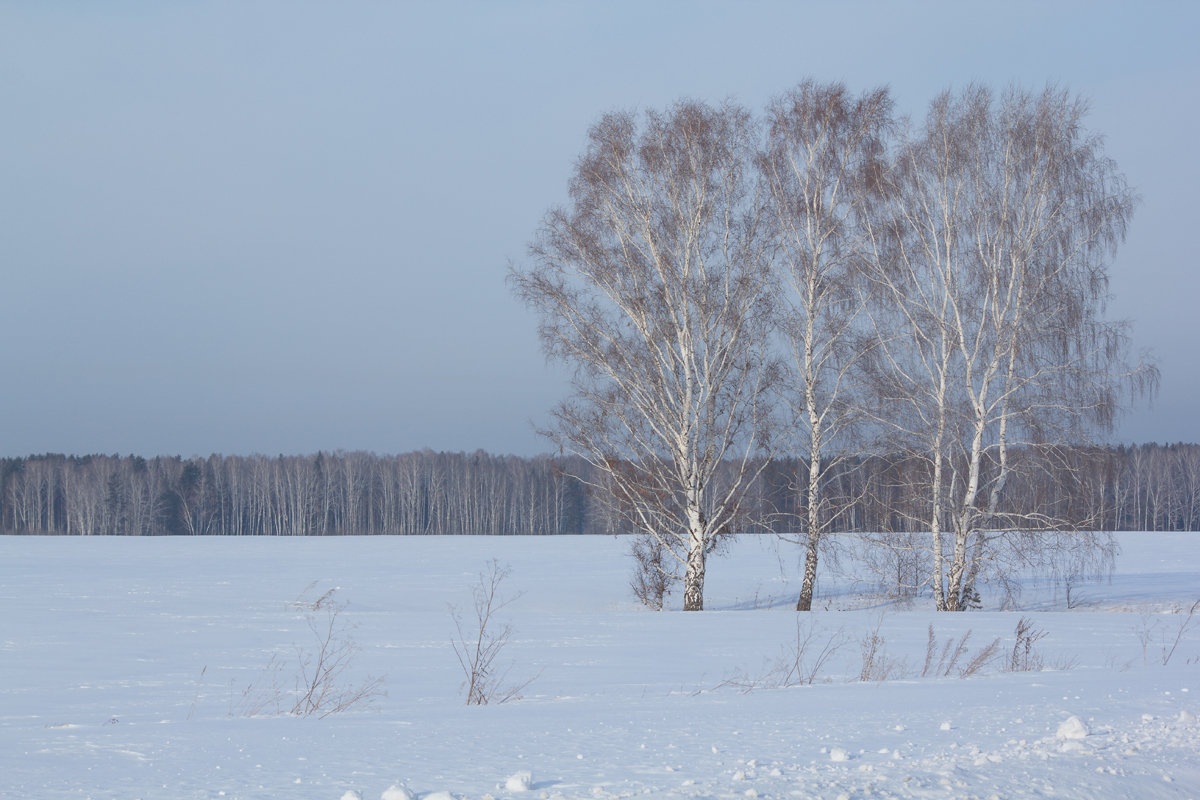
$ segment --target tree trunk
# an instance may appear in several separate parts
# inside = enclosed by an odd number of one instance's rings
[[[703,515],[697,507],[688,508],[689,528],[688,550],[684,583],[684,611],[703,611],[703,597],[706,562],[706,540],[703,534]]]
[[[807,532],[805,567],[801,591],[796,607],[796,611],[810,611],[814,592],[819,553],[819,547],[822,530],[820,516],[820,483],[821,471],[819,431],[813,426],[813,446],[810,454],[808,487]]]
[[[804,612],[811,611],[818,560],[818,551],[819,537],[810,533],[807,541],[804,574],[801,592],[795,610]]]

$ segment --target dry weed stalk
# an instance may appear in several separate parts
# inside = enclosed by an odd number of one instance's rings
[[[493,559],[472,590],[475,625],[465,631],[462,615],[457,607],[451,606],[450,612],[455,624],[457,635],[451,643],[465,677],[466,701],[468,705],[498,704],[520,698],[522,692],[535,678],[529,679],[519,684],[505,684],[510,665],[502,666],[499,661],[501,653],[510,641],[513,630],[509,624],[497,624],[494,615],[519,598],[520,594],[502,599],[499,594],[500,585],[510,573],[510,568]]]
[[[862,658],[859,680],[864,682],[873,681],[884,681],[895,678],[903,677],[907,667],[903,660],[891,659],[886,655],[885,640],[881,634],[883,615],[881,614],[877,619],[875,627],[860,639],[860,650]]]
[[[956,671],[960,678],[966,678],[979,672],[988,664],[994,660],[999,652],[1000,642],[998,637],[979,651],[968,661],[960,667],[958,663],[970,653],[967,644],[973,632],[969,630],[956,640],[951,635],[940,646],[931,623],[928,629],[927,645],[922,677],[946,677]]]
[[[1036,650],[1036,644],[1048,635],[1046,631],[1037,627],[1026,617],[1020,617],[1015,630],[1016,639],[1007,664],[1007,672],[1040,671],[1044,666],[1044,660]]]
[[[782,646],[780,655],[761,676],[751,677],[740,671],[720,683],[715,689],[730,687],[746,692],[762,689],[772,689],[811,685],[816,682],[826,664],[840,648],[848,642],[842,628],[819,641],[816,623],[810,616],[803,621],[798,617],[795,623],[795,640],[793,646]],[[815,653],[811,652],[818,642],[820,646]]]
[[[314,582],[290,605],[304,611],[306,624],[313,636],[314,649],[296,648],[296,668],[292,678],[293,688],[290,692],[284,689],[286,664],[278,653],[273,655],[260,677],[245,688],[236,707],[236,714],[240,716],[257,716],[269,713],[324,717],[345,711],[358,704],[368,704],[383,694],[383,679],[369,676],[359,684],[345,685],[342,680],[360,649],[349,635],[341,617],[348,604],[335,599],[338,586],[330,589],[314,600],[305,599]]]

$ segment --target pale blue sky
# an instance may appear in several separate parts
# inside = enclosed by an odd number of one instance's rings
[[[843,81],[855,91],[887,84],[901,110],[919,117],[935,92],[976,80],[993,85],[1061,83],[1091,99],[1090,123],[1144,199],[1113,269],[1113,313],[1135,320],[1135,342],[1156,352],[1164,374],[1159,402],[1125,420],[1120,441],[1200,440],[1200,275],[1192,242],[1197,209],[1200,78],[1200,3],[1003,2],[607,2],[585,3],[67,2],[0,2],[0,456],[39,452],[172,454],[309,453],[321,449],[546,451],[531,429],[566,392],[562,371],[546,367],[536,339],[536,321],[505,289],[506,264],[520,259],[545,210],[560,202],[589,125],[607,109],[662,107],[683,96],[761,105],[805,77]]]

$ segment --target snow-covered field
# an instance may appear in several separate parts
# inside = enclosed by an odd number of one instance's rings
[[[245,539],[0,538],[0,798],[321,798],[403,796],[402,785],[418,798],[685,798],[1200,797],[1200,613],[1189,626],[1186,611],[1200,596],[1200,534],[1126,534],[1114,579],[1073,586],[1074,609],[1067,610],[1061,587],[1027,584],[1018,610],[936,615],[925,600],[901,606],[862,593],[847,579],[824,575],[815,611],[799,628],[810,640],[807,665],[826,642],[844,642],[809,685],[744,691],[735,684],[762,678],[797,639],[798,554],[768,538],[744,537],[710,566],[705,613],[646,612],[631,597],[628,541],[601,537]],[[316,644],[302,604],[336,587],[342,640],[360,648],[341,684],[382,677],[386,695],[325,718],[246,712],[293,689],[297,653]],[[471,590],[492,558],[512,569],[499,593],[517,598],[498,615],[513,631],[502,657],[514,683],[532,678],[521,699],[501,705],[465,707],[449,605],[457,605],[472,624]],[[999,658],[971,677],[922,677],[930,624],[940,646],[969,632],[969,657],[1000,636]],[[1046,634],[1033,647],[1047,668],[1028,672],[1004,671],[1022,615]],[[898,677],[862,683],[863,639],[878,630],[877,660]],[[1168,664],[1163,654],[1179,638]]]

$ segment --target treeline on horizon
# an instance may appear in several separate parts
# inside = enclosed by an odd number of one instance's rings
[[[342,451],[302,456],[211,456],[207,458],[38,455],[0,460],[0,532],[7,534],[128,535],[568,535],[624,533],[619,511],[595,485],[603,479],[582,459],[425,451],[394,455]],[[1101,530],[1200,531],[1200,444],[1145,445],[1056,449],[1053,470],[1042,469],[1005,487],[1008,502],[1056,508],[1063,518]],[[826,479],[835,529],[850,532],[922,533],[923,496],[910,488],[919,485],[928,462],[920,458],[874,456],[848,460]],[[796,530],[804,514],[806,463],[798,458],[777,458],[765,464],[743,508],[744,530],[783,532]]]

